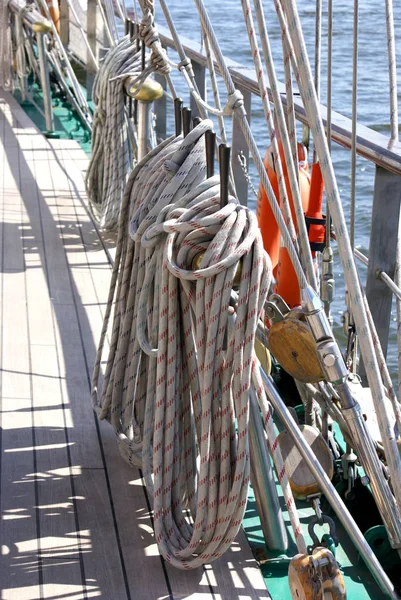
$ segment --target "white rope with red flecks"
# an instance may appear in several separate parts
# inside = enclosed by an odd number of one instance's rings
[[[92,214],[101,228],[105,230],[111,231],[116,229],[119,221],[119,213],[125,185],[129,174],[134,167],[135,159],[135,152],[132,144],[131,125],[125,106],[124,79],[127,73],[141,73],[141,55],[127,35],[112,48],[107,53],[94,80],[93,91],[93,100],[95,107],[92,136],[91,157],[86,174],[85,181],[89,205]]]
[[[184,138],[169,139],[137,166],[129,178],[121,210],[118,245],[107,311],[93,379],[93,400],[99,417],[109,419],[117,436],[121,453],[129,463],[141,466],[153,502],[155,535],[161,554],[176,567],[184,569],[196,568],[221,556],[234,540],[241,525],[246,506],[250,470],[248,440],[248,395],[255,358],[253,348],[257,322],[271,282],[271,263],[264,250],[255,215],[230,195],[228,205],[220,208],[220,188],[217,176],[205,181],[205,153],[203,133],[213,125],[210,121],[204,121]],[[300,552],[304,549],[291,493],[283,470],[283,463],[273,427],[267,422],[273,456],[294,526]],[[101,396],[97,393],[102,349],[114,300],[116,304],[111,334],[110,349]],[[241,275],[235,307],[230,307],[234,277],[241,260]],[[203,255],[198,268],[193,268],[193,258],[202,251]],[[234,325],[228,318],[230,312],[235,314]]]

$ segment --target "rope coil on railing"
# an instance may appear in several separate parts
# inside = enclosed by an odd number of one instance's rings
[[[131,125],[127,117],[125,106],[125,97],[122,79],[126,77],[127,72],[139,74],[141,70],[141,58],[140,54],[127,36],[108,52],[95,78],[93,89],[93,99],[95,106],[93,125],[91,156],[85,180],[90,208],[101,228],[109,230],[115,229],[117,225],[122,196],[127,178],[134,165],[134,150],[132,142]]]
[[[203,135],[213,124],[205,120],[184,138],[169,139],[148,155],[133,171],[128,182],[120,215],[118,243],[107,309],[93,377],[93,402],[99,417],[109,419],[117,436],[121,453],[128,463],[141,465],[154,503],[155,536],[161,553],[174,567],[195,568],[220,556],[233,541],[241,524],[246,504],[249,478],[248,434],[248,392],[255,363],[253,346],[258,320],[271,280],[271,264],[264,250],[255,215],[230,195],[227,206],[220,207],[220,188],[216,177],[205,180],[205,151]],[[101,396],[97,394],[101,359],[113,303],[115,307],[109,353]],[[298,531],[299,527],[291,493],[280,460],[277,468],[285,488],[286,500]],[[241,259],[241,276],[235,308],[230,308],[233,279]],[[270,428],[274,462],[281,457],[274,430]],[[200,266],[193,270],[193,259],[200,252],[204,253]],[[302,549],[302,535],[297,537]]]

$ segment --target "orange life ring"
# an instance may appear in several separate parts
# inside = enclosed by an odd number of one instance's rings
[[[286,248],[280,245],[280,232],[265,192],[261,185],[258,193],[257,214],[265,249],[271,258],[276,285],[274,291],[280,295],[291,308],[300,304],[300,295],[298,281]],[[306,149],[302,144],[298,143],[298,168],[301,198],[304,214],[308,211],[311,183],[307,164]],[[271,145],[265,155],[264,164],[277,201],[279,202],[278,180],[274,166]],[[296,218],[284,156],[281,142],[279,140],[278,144],[283,167],[283,174],[294,224],[296,225]]]

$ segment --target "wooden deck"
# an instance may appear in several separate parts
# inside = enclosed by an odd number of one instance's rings
[[[0,316],[1,404],[1,561],[0,580],[3,600],[73,600],[100,597],[110,600],[131,600],[198,599],[231,600],[266,599],[270,597],[242,532],[226,556],[206,567],[192,572],[175,571],[160,558],[154,540],[149,502],[138,470],[129,468],[120,457],[110,425],[95,419],[90,402],[90,378],[108,290],[110,266],[104,243],[99,237],[87,211],[82,173],[88,160],[75,142],[62,140],[47,141],[12,98],[0,90],[1,312]]]

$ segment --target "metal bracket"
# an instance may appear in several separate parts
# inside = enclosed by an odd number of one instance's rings
[[[265,307],[266,317],[273,323],[283,320],[285,315],[290,312],[290,308],[285,302],[282,297],[277,294],[272,294],[266,302]]]

